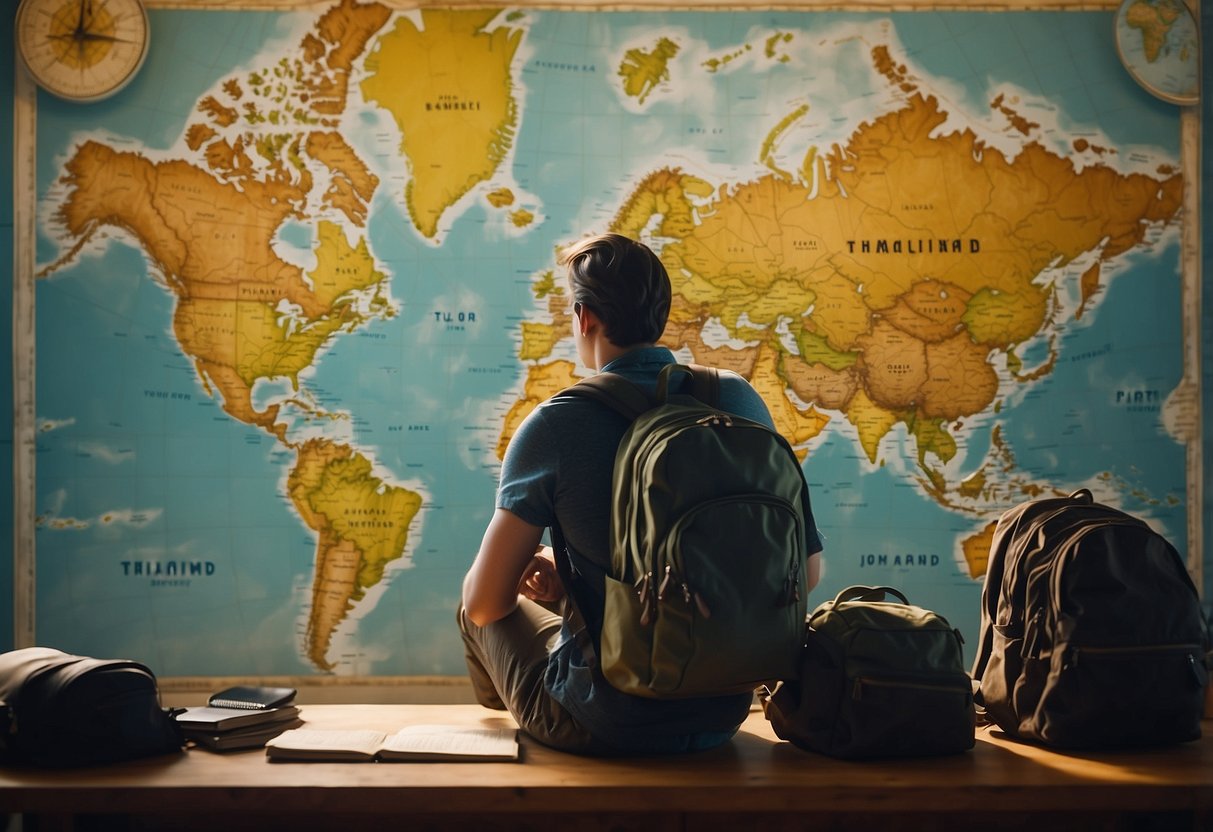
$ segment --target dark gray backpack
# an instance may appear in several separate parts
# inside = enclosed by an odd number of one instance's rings
[[[764,712],[776,735],[806,750],[849,759],[931,756],[964,752],[975,745],[975,713],[971,681],[965,669],[960,634],[939,613],[909,604],[902,592],[889,587],[852,586],[816,608],[809,619],[798,679],[785,680],[762,699]]]
[[[0,654],[0,762],[57,767],[96,765],[180,751],[185,744],[179,727],[168,711],[161,707],[156,679],[147,667],[135,661],[74,656],[52,648],[31,647]]]
[[[807,606],[806,571],[810,509],[808,486],[797,457],[785,439],[766,426],[716,408],[720,378],[713,368],[672,364],[660,371],[654,400],[626,379],[608,372],[598,374],[563,392],[598,400],[632,420],[617,450],[613,474],[611,529],[611,569],[605,580],[605,605],[598,656],[603,675],[615,689],[650,698],[683,698],[748,692],[765,683],[794,676]],[[564,562],[563,538],[553,529],[559,566]],[[674,392],[680,376],[690,380],[691,394]]]
[[[980,640],[972,674],[980,684],[978,699],[990,721],[1012,735],[1053,746],[1079,748],[1157,745],[1199,739],[1207,672],[1204,661],[1208,638],[1195,587],[1176,549],[1142,520],[1097,502],[1085,488],[1067,497],[1025,502],[1003,514],[995,530],[982,597]]]

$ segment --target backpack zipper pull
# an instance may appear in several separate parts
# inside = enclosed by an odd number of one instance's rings
[[[799,577],[799,572],[798,567],[794,566],[790,574],[786,577],[782,597],[783,605],[786,606],[800,602]]]
[[[637,596],[641,603],[641,612],[639,621],[642,626],[647,626],[651,623],[652,589],[651,585],[652,581],[652,572],[647,572],[639,579],[635,585]]]
[[[671,565],[667,564],[665,568],[665,573],[657,592],[657,600],[661,601],[665,600],[665,594],[672,577],[671,569]]]

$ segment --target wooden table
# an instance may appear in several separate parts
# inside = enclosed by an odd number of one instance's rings
[[[974,751],[948,758],[848,763],[804,752],[776,739],[759,711],[753,713],[732,743],[710,752],[671,758],[586,759],[558,753],[525,739],[520,763],[268,763],[262,750],[220,754],[194,749],[181,754],[98,768],[58,771],[0,768],[0,813],[31,813],[40,829],[100,823],[102,828],[245,829],[350,829],[381,822],[408,829],[545,829],[554,826],[578,832],[609,829],[686,830],[785,829],[913,829],[930,828],[1033,829],[1121,829],[1148,813],[1152,828],[1213,829],[1213,738],[1160,750],[1129,753],[1061,754],[1006,739],[996,730],[981,729]],[[473,705],[304,705],[302,716],[311,727],[395,729],[413,723],[439,722],[466,725],[513,725],[509,718]]]

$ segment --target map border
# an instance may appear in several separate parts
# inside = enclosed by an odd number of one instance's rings
[[[13,125],[13,276],[12,302],[13,390],[13,648],[36,645],[36,554],[35,550],[36,438],[35,272],[36,221],[37,87],[20,67],[14,74]],[[1205,505],[1203,441],[1202,296],[1201,201],[1202,103],[1180,107],[1180,168],[1189,186],[1184,191],[1180,257],[1184,356],[1182,380],[1173,394],[1181,404],[1178,431],[1184,438],[1187,456],[1187,567],[1205,601],[1203,520]],[[1009,0],[993,3],[969,3],[964,0],[903,0],[891,3],[869,0],[748,3],[722,0],[633,0],[625,3],[596,0],[554,3],[522,1],[500,5],[541,10],[596,11],[750,11],[757,10],[864,12],[915,12],[1116,11],[1121,0]],[[308,676],[258,677],[254,681],[278,680],[315,689],[336,688],[346,691],[352,684],[391,691],[395,698],[403,686],[420,685],[422,700],[436,693],[443,702],[442,687],[463,686],[456,676]],[[148,9],[270,11],[300,11],[327,8],[334,0],[144,0]],[[248,681],[250,677],[175,677],[161,682],[166,692],[210,691],[216,684]],[[483,7],[483,0],[449,0],[440,3],[377,0],[393,10]],[[1200,8],[1190,9],[1203,31]],[[1109,32],[1109,48],[1115,48],[1113,32]]]

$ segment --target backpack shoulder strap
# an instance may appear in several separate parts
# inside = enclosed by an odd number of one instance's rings
[[[560,395],[574,395],[594,399],[612,408],[630,420],[634,419],[657,404],[665,403],[671,396],[689,396],[710,406],[717,406],[720,394],[720,377],[717,369],[697,364],[671,364],[664,367],[658,376],[655,400],[649,396],[639,387],[618,374],[605,372],[588,377],[561,391]],[[670,392],[676,378],[681,375],[690,379],[689,386],[685,392]]]
[[[588,377],[561,391],[561,395],[573,395],[593,399],[613,409],[631,421],[653,407],[654,403],[642,389],[618,374],[605,372]]]

